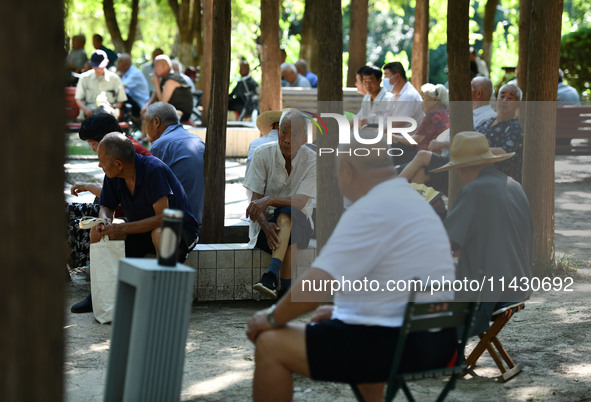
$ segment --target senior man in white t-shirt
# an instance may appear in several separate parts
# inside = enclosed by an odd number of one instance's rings
[[[354,202],[342,216],[332,235],[311,267],[276,306],[257,312],[247,323],[247,336],[256,345],[253,390],[254,400],[290,400],[292,393],[292,372],[319,380],[357,383],[366,400],[382,396],[408,297],[408,291],[336,292],[334,307],[324,306],[317,308],[309,324],[289,323],[293,319],[318,307],[328,291],[315,291],[301,288],[305,281],[314,281],[316,289],[324,281],[358,281],[379,284],[380,289],[386,289],[388,281],[411,281],[414,277],[426,282],[428,276],[453,280],[455,276],[449,241],[440,219],[426,201],[402,178],[398,178],[390,156],[377,150],[381,144],[372,145],[371,156],[355,156],[350,145],[340,145],[337,165],[339,186],[343,196]],[[403,359],[401,370],[418,370],[444,366],[451,360],[456,343],[456,329],[410,334],[408,359]],[[449,300],[453,297],[448,291],[436,294],[432,300]],[[388,146],[384,140],[382,148]]]
[[[312,214],[313,208],[312,204],[316,193],[316,153],[305,145],[307,138],[304,115],[294,109],[288,109],[283,112],[279,121],[279,140],[262,145],[255,150],[243,186],[252,192],[252,200],[246,210],[246,217],[251,219],[249,229],[250,247],[257,247],[272,255],[268,270],[254,286],[254,290],[280,299],[291,285],[292,269],[296,264],[298,248],[307,248],[313,229]]]

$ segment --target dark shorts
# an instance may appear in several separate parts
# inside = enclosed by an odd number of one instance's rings
[[[268,222],[276,222],[280,213],[284,213],[291,216],[292,226],[289,242],[289,245],[296,244],[301,249],[307,248],[313,232],[312,228],[308,219],[304,213],[297,209],[289,206],[283,206],[275,209],[273,217]],[[265,233],[261,230],[258,235],[257,242],[255,247],[259,248],[267,253],[271,254],[271,251],[268,245]]]
[[[433,153],[431,157],[430,163],[426,170],[426,173],[429,174],[430,178],[425,184],[445,194],[448,195],[449,171],[438,173],[430,173],[431,170],[441,167],[449,162],[449,156],[444,157],[438,154]]]
[[[311,378],[317,380],[352,383],[366,383],[385,382],[389,373],[399,333],[400,328],[344,324],[341,320],[331,319],[323,322],[308,324],[305,332],[307,355]],[[413,333],[408,336],[400,367],[401,372],[413,372],[446,366],[452,359],[457,343],[457,333],[455,327],[436,332],[421,332]]]
[[[126,236],[125,243],[125,256],[131,258],[142,258],[149,254],[157,254],[153,244],[150,232],[145,233],[131,234]],[[187,238],[188,234],[183,231],[181,240],[179,244],[178,261],[182,263],[186,260],[189,250],[189,246],[193,241],[189,242]],[[196,239],[194,235],[193,240]]]

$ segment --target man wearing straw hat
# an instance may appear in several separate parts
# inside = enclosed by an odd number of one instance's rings
[[[475,132],[461,132],[456,135],[452,142],[449,163],[431,172],[436,173],[455,169],[465,185],[460,192],[454,205],[444,223],[454,251],[459,253],[459,258],[456,277],[461,280],[465,278],[478,280],[485,284],[482,289],[482,304],[473,329],[474,335],[487,330],[492,312],[505,305],[524,300],[528,295],[522,283],[532,278],[533,224],[528,200],[520,184],[497,169],[493,164],[506,160],[514,156],[514,152],[494,156],[490,151],[487,139],[483,134]],[[517,288],[508,287],[515,277]]]
[[[279,123],[282,113],[282,111],[269,110],[260,114],[256,121],[256,125],[261,135],[261,137],[254,140],[250,143],[246,165],[246,173],[248,171],[254,152],[258,147],[266,143],[276,141],[278,140],[278,133]]]

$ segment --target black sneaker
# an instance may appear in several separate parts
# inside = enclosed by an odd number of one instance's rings
[[[74,313],[86,313],[93,312],[92,299],[91,294],[90,293],[86,298],[72,306],[71,308],[71,312]]]
[[[271,272],[267,272],[262,275],[260,280],[255,284],[253,288],[255,291],[275,297],[277,296],[277,292],[276,292],[278,280],[277,282],[277,276]]]

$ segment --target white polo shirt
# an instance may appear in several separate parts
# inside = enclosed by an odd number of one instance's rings
[[[279,147],[279,143],[275,141],[262,145],[255,150],[243,186],[253,192],[265,196],[288,197],[299,195],[304,195],[310,197],[302,211],[306,216],[313,228],[312,217],[313,206],[312,202],[316,195],[316,153],[306,145],[302,146],[292,161],[292,169],[289,175],[285,167],[285,159]],[[250,239],[249,246],[254,248],[261,226],[256,222],[251,220],[249,234]],[[267,216],[271,216],[274,208],[270,207],[267,211]]]
[[[413,118],[416,122],[418,127],[419,127],[425,115],[422,109],[422,98],[418,91],[407,81],[398,95],[394,94],[393,110],[392,115],[395,116],[401,116]]]
[[[394,95],[382,88],[373,102],[369,93],[364,96],[360,109],[356,116],[359,118],[367,118],[369,124],[378,124],[378,118],[382,116],[386,117],[392,115]],[[385,125],[385,118],[384,123]]]

